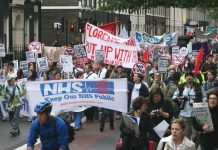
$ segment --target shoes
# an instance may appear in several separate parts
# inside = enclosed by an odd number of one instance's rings
[[[82,128],[80,127],[75,127],[75,130],[78,131]]]
[[[103,132],[103,128],[100,128],[100,132]]]
[[[18,136],[20,134],[20,130],[19,128],[17,132],[11,132],[13,131],[10,132],[12,136],[13,137]]]
[[[119,115],[117,115],[116,118],[116,120],[120,120],[121,116]]]
[[[93,123],[93,121],[92,120],[88,120],[85,122],[89,123]]]
[[[110,130],[114,130],[114,127],[110,127]]]

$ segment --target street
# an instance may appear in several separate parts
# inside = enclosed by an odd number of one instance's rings
[[[120,133],[119,132],[119,122],[121,121],[115,121],[115,130],[110,130],[109,126],[109,122],[106,122],[104,132],[100,132],[99,129],[99,123],[97,120],[92,123],[93,124],[89,124],[85,122],[83,123],[83,127],[80,131],[76,131],[75,140],[70,145],[70,149],[77,150],[102,150],[102,147],[104,147],[104,150],[111,150],[115,149],[116,143],[117,140]],[[20,147],[26,143],[27,142],[25,142],[29,132],[29,129],[30,123],[26,122],[26,119],[21,119],[20,125],[21,131],[21,132],[20,136],[15,137],[11,137],[10,132],[9,134],[10,128],[10,126],[9,121],[5,122],[1,121],[0,124],[0,141],[1,145],[0,146],[0,150],[15,150],[13,149],[20,150],[25,150],[22,148],[18,148]],[[37,144],[35,150],[39,150],[40,148],[40,144]]]

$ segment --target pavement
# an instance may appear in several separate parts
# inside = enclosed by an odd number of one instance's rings
[[[115,130],[110,130],[109,123],[110,122],[106,122],[104,132],[100,132],[99,129],[99,121],[96,120],[92,123],[88,123],[84,122],[83,124],[83,128],[78,131],[76,131],[75,140],[69,145],[70,149],[75,150],[103,150],[101,149],[108,150],[114,150],[116,145],[117,140],[120,134],[119,129],[120,120],[115,120]],[[10,129],[10,125],[8,121],[6,122],[1,122],[0,120],[0,150],[13,150],[17,148],[20,150],[24,150],[27,148],[18,148],[23,145],[25,146],[22,147],[25,147],[26,139],[29,133],[29,127],[32,124],[23,119],[20,123],[21,130],[21,134],[19,136],[15,137],[11,137],[10,132],[9,134]],[[40,150],[40,144],[36,144],[35,150]]]

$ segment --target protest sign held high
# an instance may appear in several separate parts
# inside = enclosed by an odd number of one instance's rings
[[[14,60],[13,62],[14,64],[14,68],[15,70],[19,70],[19,64],[18,60]]]
[[[87,54],[86,49],[84,45],[75,45],[74,47],[75,51],[75,55],[80,61],[80,63],[84,63],[88,62]]]
[[[31,62],[35,62],[36,58],[35,60],[35,53],[31,51],[27,51],[26,53],[25,51],[26,56],[26,60],[30,63]]]
[[[43,58],[39,58],[37,59],[37,63],[39,70],[39,72],[43,72],[48,70],[48,61],[46,57],[41,57]]]
[[[5,57],[5,47],[3,43],[0,43],[0,57]]]
[[[167,73],[168,65],[168,58],[165,56],[161,56],[160,58],[159,56],[158,65],[158,72],[160,72],[162,74]]]
[[[85,45],[87,53],[87,57],[92,60],[94,60],[95,54],[95,50],[98,49],[103,49],[105,52],[105,61],[103,61],[107,64],[116,65],[121,65],[124,67],[128,68],[132,68],[134,64],[138,61],[138,57],[137,53],[136,42],[135,38],[133,37],[130,39],[123,39],[115,36],[95,26],[88,23],[86,25],[86,38]]]
[[[72,56],[68,55],[60,55],[60,64],[63,68],[64,72],[72,72],[73,70],[72,60]]]
[[[84,106],[82,105],[91,106],[95,106],[115,110],[122,112],[127,112],[127,79],[119,80],[91,80],[85,79],[87,80],[70,80],[35,82],[27,82],[26,87],[28,100],[30,108],[30,112],[35,116],[34,108],[37,103],[41,101],[51,102],[54,105],[52,110],[55,114],[61,111],[68,110],[76,106]]]

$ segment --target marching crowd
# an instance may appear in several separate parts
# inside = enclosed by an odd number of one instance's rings
[[[20,135],[19,121],[20,115],[20,107],[23,95],[25,94],[25,87],[16,83],[19,79],[27,78],[27,82],[36,81],[71,79],[111,79],[128,78],[128,114],[140,118],[138,129],[132,130],[126,126],[122,118],[122,113],[103,108],[91,107],[84,111],[87,123],[92,123],[95,118],[99,116],[99,131],[104,133],[105,121],[109,116],[110,129],[114,131],[114,119],[121,119],[120,129],[121,133],[120,138],[122,142],[116,148],[120,150],[147,150],[152,148],[159,150],[193,150],[200,147],[203,150],[218,150],[218,75],[218,54],[215,52],[206,57],[201,66],[200,71],[194,71],[195,64],[195,58],[189,59],[185,59],[183,64],[178,66],[174,65],[170,59],[167,73],[161,75],[158,71],[158,66],[156,62],[145,62],[147,69],[145,74],[133,74],[130,69],[123,68],[122,66],[117,66],[105,65],[103,61],[92,62],[85,64],[79,64],[79,60],[75,57],[73,59],[73,72],[69,74],[65,73],[58,64],[51,66],[48,72],[39,73],[34,63],[29,63],[29,71],[27,75],[23,74],[22,70],[15,70],[13,62],[8,63],[6,79],[1,95],[7,100],[7,110],[9,115],[9,119],[11,123],[11,129],[10,133],[14,136]],[[201,102],[207,102],[208,104],[213,124],[213,131],[210,125],[206,123],[201,124],[193,113],[193,103],[198,103]],[[59,145],[44,142],[44,148],[47,144],[57,146],[51,149],[68,149],[67,142],[62,140],[69,137],[62,134],[67,132],[65,127],[59,128],[62,135],[57,139],[51,139],[60,141]],[[162,122],[164,120],[170,125],[163,138],[159,137],[153,128]],[[46,139],[46,135],[42,135],[33,131],[37,123],[33,121],[28,142],[29,148],[33,147],[36,140],[36,134],[38,134]],[[45,111],[50,117],[51,108],[50,104],[46,104],[46,110],[42,104],[35,109],[41,124],[43,118],[41,113]],[[81,118],[83,112],[74,113],[75,130],[79,130],[82,126]],[[65,118],[73,113],[61,114],[60,117]],[[62,121],[57,119],[58,124],[63,125]],[[1,120],[7,119],[1,114]]]

